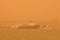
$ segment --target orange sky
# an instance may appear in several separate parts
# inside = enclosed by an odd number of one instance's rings
[[[0,0],[0,21],[13,21],[26,20],[55,20],[55,19],[59,21],[60,19],[60,1],[58,0]]]

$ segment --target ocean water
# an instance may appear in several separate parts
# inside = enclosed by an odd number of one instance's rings
[[[9,25],[13,24],[18,23],[18,22],[4,22],[4,23],[0,23],[0,40],[60,40],[60,30],[57,29],[56,25],[57,26],[56,22],[55,23],[53,22],[52,23],[49,23],[49,22],[35,22],[37,23],[40,24],[40,27],[43,26],[43,24],[49,24],[50,26],[52,26],[53,29],[51,31],[45,31],[39,28],[39,29],[16,29],[16,30],[13,30],[13,29],[9,28]],[[22,23],[22,22],[19,22],[19,23]],[[53,27],[54,25],[55,27]],[[56,27],[56,28],[55,27]]]

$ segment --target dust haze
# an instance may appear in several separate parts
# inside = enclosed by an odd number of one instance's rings
[[[57,31],[60,30],[60,1],[58,0],[0,0],[0,33],[1,31],[0,36],[1,34],[0,39],[3,40],[41,40],[39,39],[44,40],[44,39],[47,40],[57,40],[58,39],[59,40],[60,38],[59,39],[60,36],[56,34],[58,33],[59,35],[60,32]],[[45,33],[47,32],[43,33],[45,32],[40,32],[40,30],[15,30],[17,31],[11,30],[13,31],[9,30],[8,26],[12,24],[19,23],[31,23],[29,22],[34,23],[36,23],[42,25],[47,24],[51,26],[52,27],[53,27],[54,32],[50,33],[49,32]],[[21,39],[18,38],[22,37],[21,38]]]

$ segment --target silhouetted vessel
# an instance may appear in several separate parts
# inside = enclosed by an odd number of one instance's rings
[[[19,29],[37,29],[41,26],[38,24],[29,23],[27,24],[16,24],[10,25],[10,28]]]

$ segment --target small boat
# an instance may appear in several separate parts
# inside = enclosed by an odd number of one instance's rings
[[[51,31],[53,29],[48,25],[43,25],[42,29],[45,31]]]
[[[10,28],[19,29],[38,29],[40,25],[31,23],[27,23],[29,24],[16,24],[10,25]]]

